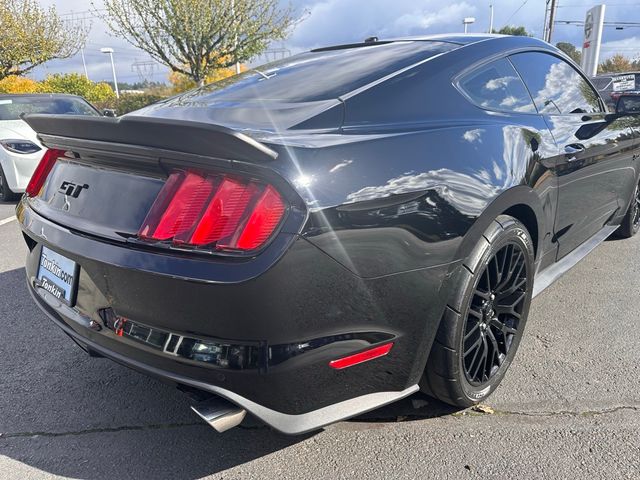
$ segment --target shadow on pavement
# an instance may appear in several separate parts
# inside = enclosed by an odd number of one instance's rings
[[[239,466],[311,438],[316,434],[292,437],[282,435],[251,419],[239,428],[220,434],[201,422],[189,408],[188,398],[177,389],[127,369],[105,359],[90,358],[45,317],[34,304],[25,286],[24,268],[0,273],[0,418],[0,455],[45,472],[77,478],[197,478]],[[356,418],[353,422],[395,422],[400,420],[421,419],[452,413],[452,409],[420,393],[402,401]]]

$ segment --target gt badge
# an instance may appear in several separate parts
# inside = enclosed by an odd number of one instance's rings
[[[73,198],[78,198],[83,189],[88,189],[90,185],[82,184],[82,185],[67,181],[63,181],[58,191],[66,196],[69,196]]]

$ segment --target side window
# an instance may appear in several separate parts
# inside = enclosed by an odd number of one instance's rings
[[[539,112],[548,114],[593,113],[601,111],[598,94],[578,71],[566,61],[552,55],[540,52],[526,52],[513,55],[510,58],[532,95]]]
[[[480,107],[493,110],[532,113],[537,113],[530,96],[515,69],[507,59],[500,59],[482,66],[465,75],[459,83],[460,87],[472,101]]]

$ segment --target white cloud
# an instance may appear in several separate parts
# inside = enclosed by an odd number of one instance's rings
[[[619,53],[636,60],[640,60],[640,35],[606,42],[602,43],[600,56],[601,60],[608,58],[617,53]]]
[[[466,131],[463,135],[463,139],[468,142],[472,143],[476,141],[477,141],[482,144],[482,140],[481,138],[482,134],[486,131],[483,129],[474,129]]]
[[[444,25],[460,24],[461,19],[476,12],[477,8],[465,2],[450,4],[436,11],[431,11],[426,7],[414,10],[399,17],[393,23],[393,29],[398,31],[398,34],[408,33],[419,29],[426,30]]]
[[[388,37],[457,31],[462,31],[462,18],[476,12],[477,7],[464,1],[451,3],[440,0],[427,0],[417,5],[415,0],[322,0],[307,6],[307,16],[296,28],[289,41],[290,45],[311,47],[330,44],[362,41],[369,36]]]

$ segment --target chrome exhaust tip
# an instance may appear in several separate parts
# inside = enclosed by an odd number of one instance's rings
[[[220,397],[215,396],[191,406],[192,410],[219,433],[224,432],[240,424],[246,416],[246,410],[240,408]]]

